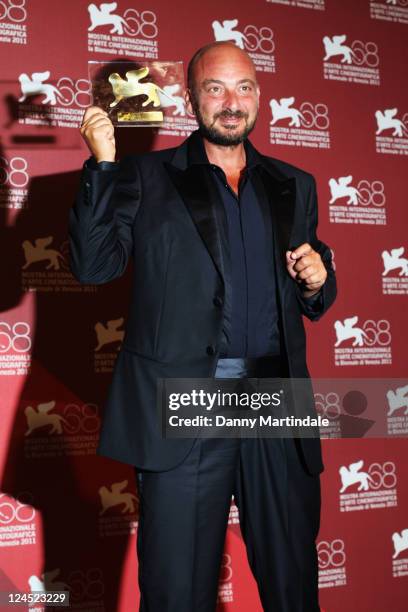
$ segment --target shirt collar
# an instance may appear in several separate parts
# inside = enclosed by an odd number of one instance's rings
[[[206,152],[202,137],[198,129],[190,135],[188,145],[188,166],[195,164],[201,164],[210,165]],[[246,154],[246,169],[250,170],[258,165],[263,165],[264,162],[262,157],[254,147],[250,141],[247,138],[244,142],[244,146]]]

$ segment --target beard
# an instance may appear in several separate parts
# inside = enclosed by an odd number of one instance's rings
[[[255,126],[257,117],[256,115],[252,121],[248,121],[248,113],[241,111],[232,111],[228,109],[215,114],[211,124],[207,124],[204,119],[199,108],[196,104],[194,110],[198,124],[200,133],[205,139],[214,144],[224,146],[235,146],[244,142]],[[223,126],[231,133],[222,133],[215,125],[216,120],[223,117],[228,118],[241,118],[245,120],[245,127],[238,134],[236,126]]]

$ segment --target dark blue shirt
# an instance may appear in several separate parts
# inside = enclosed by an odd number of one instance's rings
[[[264,218],[258,202],[251,179],[255,164],[247,166],[240,182],[237,196],[228,184],[223,170],[215,165],[211,166],[222,201],[226,218],[228,254],[229,283],[225,288],[232,294],[225,301],[226,306],[231,305],[224,312],[224,319],[229,318],[228,334],[225,324],[220,353],[222,357],[258,357],[270,354],[279,354],[279,335],[275,280],[272,257],[273,249],[268,245]]]

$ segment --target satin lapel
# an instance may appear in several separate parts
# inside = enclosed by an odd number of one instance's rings
[[[260,203],[265,202],[265,195],[269,203],[272,220],[272,228],[276,262],[278,271],[286,275],[286,251],[291,249],[292,246],[290,242],[293,226],[296,200],[296,182],[295,178],[285,178],[282,180],[278,180],[262,167],[256,174],[257,178],[254,183]]]
[[[203,164],[193,164],[183,171],[169,163],[165,163],[165,167],[171,179],[188,210],[200,236],[202,239],[223,281],[224,281],[224,272],[221,251],[221,246],[215,207],[219,202],[220,197],[206,166]]]

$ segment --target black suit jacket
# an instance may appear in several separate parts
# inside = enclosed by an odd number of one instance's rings
[[[215,211],[218,195],[203,165],[188,163],[188,138],[180,147],[126,157],[121,162],[118,170],[97,171],[85,166],[81,178],[80,188],[69,218],[72,273],[82,283],[103,284],[123,274],[130,256],[134,258],[131,305],[124,338],[115,366],[106,404],[97,453],[148,470],[168,470],[181,463],[193,444],[193,439],[162,439],[156,409],[156,379],[161,378],[204,378],[214,375],[222,330],[223,312],[219,306],[224,294],[224,271]],[[254,184],[261,207],[270,207],[274,240],[278,301],[281,323],[282,355],[288,376],[299,378],[309,377],[305,355],[305,335],[302,314],[317,321],[336,298],[336,284],[330,249],[316,237],[317,215],[316,183],[312,175],[296,167],[273,158],[262,156],[262,162],[254,174]],[[328,271],[319,308],[315,310],[308,308],[302,300],[297,286],[286,270],[285,250],[308,242],[319,252]],[[300,440],[302,459],[310,474],[323,471],[319,439]]]

